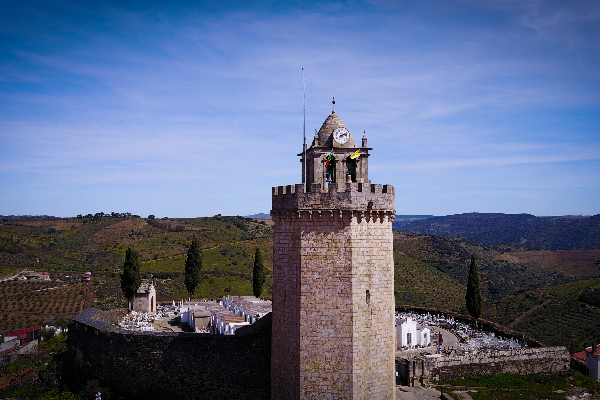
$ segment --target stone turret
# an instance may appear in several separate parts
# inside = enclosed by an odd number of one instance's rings
[[[392,223],[395,217],[395,192],[391,185],[371,184],[368,178],[368,150],[365,136],[359,149],[350,132],[336,113],[331,112],[306,152],[308,183],[275,187],[272,191],[272,216],[274,223],[272,366],[272,399],[391,399],[395,398],[395,346],[393,246]],[[330,153],[333,160],[326,160]]]

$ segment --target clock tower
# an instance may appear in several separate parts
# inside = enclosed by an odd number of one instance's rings
[[[347,182],[362,183],[368,183],[368,151],[366,135],[363,135],[361,147],[358,147],[354,139],[339,116],[333,110],[314,137],[311,147],[306,152],[306,173],[303,168],[302,182],[309,182],[307,186],[310,191],[310,183],[319,183],[323,185],[327,183],[334,183],[343,184]]]
[[[392,223],[395,217],[395,189],[390,185],[371,184],[368,175],[369,149],[364,135],[360,148],[339,116],[333,111],[327,118],[308,149],[300,155],[306,164],[302,176],[304,183],[273,188],[271,214],[274,224],[272,363],[272,399],[395,399],[395,337],[393,280],[394,282]]]

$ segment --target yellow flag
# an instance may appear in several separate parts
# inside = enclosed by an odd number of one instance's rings
[[[359,150],[358,150],[349,157],[352,159],[358,159],[359,155],[360,157]]]

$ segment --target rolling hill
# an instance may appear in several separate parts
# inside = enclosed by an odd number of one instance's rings
[[[194,298],[219,298],[225,295],[248,295],[252,294],[251,269],[255,247],[261,248],[265,265],[269,271],[263,294],[269,296],[272,292],[273,228],[263,220],[217,215],[213,217],[184,219],[149,219],[107,215],[96,218],[28,219],[5,219],[0,226],[0,275],[10,275],[21,269],[47,271],[63,281],[82,275],[84,271],[92,271],[94,278],[89,286],[74,281],[61,292],[39,292],[39,290],[59,286],[34,284],[30,282],[0,284],[0,293],[5,301],[0,301],[0,332],[60,316],[76,315],[84,304],[104,309],[124,307],[126,303],[120,289],[119,278],[126,248],[131,247],[139,252],[143,279],[153,279],[157,288],[159,302],[187,298],[183,283],[183,272],[187,247],[194,235],[200,240],[204,258],[201,281]],[[553,258],[551,268],[540,266],[540,257],[528,249],[512,245],[490,246],[459,238],[394,232],[394,291],[397,305],[411,305],[466,313],[464,301],[466,279],[471,253],[477,256],[484,297],[484,318],[505,325],[517,323],[514,327],[547,344],[559,344],[564,337],[555,333],[569,328],[577,350],[593,335],[600,337],[598,309],[587,307],[583,293],[594,292],[599,287],[596,280],[570,273],[574,268],[569,262],[570,257],[583,258],[580,252],[561,252]]]
[[[538,217],[528,214],[511,214],[467,213],[440,217],[424,218],[395,224],[395,229],[410,233],[426,234],[447,237],[458,237],[489,246],[503,244],[509,244],[538,249],[549,249],[554,250],[577,249],[585,250],[594,249],[600,249],[600,214],[589,217],[572,216],[558,217]]]

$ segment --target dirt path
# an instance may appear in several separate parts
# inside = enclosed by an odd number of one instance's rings
[[[24,269],[22,270],[21,270],[15,274],[10,276],[4,276],[0,277],[0,282],[8,281],[17,277],[22,273],[29,272],[34,272]]]
[[[533,312],[537,310],[550,303],[552,301],[550,300],[546,300],[545,302],[539,305],[535,306],[520,316],[508,326],[511,328],[511,329],[529,315]]]
[[[83,310],[88,309],[93,307],[94,302],[96,298],[95,286],[91,280],[87,285],[86,287],[85,300]]]

